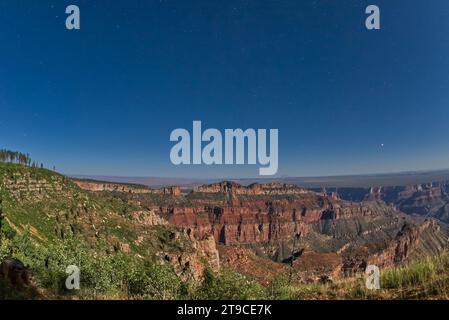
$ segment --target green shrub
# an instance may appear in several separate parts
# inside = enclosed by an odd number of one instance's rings
[[[176,299],[181,298],[182,281],[176,275],[171,267],[167,265],[146,262],[141,264],[135,264],[131,271],[128,275],[129,291],[133,296],[139,296],[146,299],[161,299],[165,300],[170,299]]]
[[[96,250],[90,249],[83,239],[71,237],[56,242],[48,243],[43,247],[32,242],[26,231],[21,236],[16,236],[12,242],[3,241],[0,247],[0,255],[7,255],[4,253],[12,251],[13,256],[21,260],[33,270],[33,278],[38,286],[50,290],[56,294],[76,294],[88,298],[98,298],[112,296],[120,298],[171,299],[176,299],[181,296],[183,288],[181,280],[176,276],[171,266],[157,264],[153,262],[145,261],[123,253],[105,254],[100,245]],[[81,291],[68,291],[64,286],[68,275],[64,272],[69,265],[77,265],[80,269],[80,277]]]
[[[274,278],[267,287],[266,290],[268,299],[275,300],[280,300],[291,299],[291,295],[290,282],[289,276],[286,274],[280,274],[274,277]]]
[[[257,283],[248,279],[244,276],[230,269],[226,269],[217,275],[213,273],[210,269],[206,269],[204,273],[204,279],[194,295],[196,299],[227,300],[235,300],[239,299],[243,300],[260,299],[266,299],[266,294],[264,288]]]

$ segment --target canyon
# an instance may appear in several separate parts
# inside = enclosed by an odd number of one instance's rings
[[[59,261],[50,248],[56,246],[68,254],[73,250],[66,247],[75,239],[77,245],[83,244],[95,264],[98,259],[118,259],[113,265],[127,261],[129,265],[140,265],[138,273],[146,269],[145,265],[166,266],[165,277],[172,273],[183,282],[201,283],[207,274],[225,274],[229,271],[238,273],[264,286],[270,286],[278,276],[286,276],[295,283],[326,282],[353,276],[364,272],[367,266],[374,264],[382,270],[416,261],[427,257],[439,255],[448,249],[449,227],[439,219],[446,217],[440,214],[432,215],[427,212],[445,207],[447,191],[444,183],[423,184],[404,187],[382,187],[351,189],[333,188],[311,190],[292,183],[272,182],[241,184],[231,180],[193,186],[189,188],[169,185],[154,188],[144,185],[70,178],[48,170],[13,164],[0,164],[0,219],[3,234],[7,239],[3,246],[22,237],[29,238],[34,248],[20,249],[31,263],[32,271],[44,276],[48,269],[44,260],[33,254],[36,249],[54,265]]]
[[[378,200],[395,206],[401,211],[410,215],[429,217],[435,218],[446,223],[449,223],[449,183],[446,180],[426,183],[414,184],[402,186],[377,186],[369,188],[327,188],[326,193],[335,193],[343,199],[351,201]]]
[[[337,190],[312,191],[292,184],[276,183],[256,183],[245,186],[234,182],[225,181],[196,187],[189,191],[167,192],[162,189],[147,188],[148,192],[121,192],[121,187],[113,188],[115,195],[136,203],[173,225],[184,229],[198,239],[214,239],[219,255],[219,262],[222,266],[236,268],[266,283],[279,272],[293,268],[298,276],[305,281],[315,281],[323,277],[341,277],[363,272],[367,265],[374,264],[383,267],[398,264],[425,256],[438,254],[448,247],[449,227],[435,219],[409,215],[399,210],[397,204],[385,202],[385,190],[372,189],[360,199],[344,198],[347,194]],[[405,189],[399,192],[405,200],[407,194],[415,194],[414,190]]]

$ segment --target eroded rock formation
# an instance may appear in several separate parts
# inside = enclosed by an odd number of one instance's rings
[[[417,215],[436,218],[444,222],[449,222],[449,184],[446,181],[404,186],[387,186],[385,187],[379,186],[368,188],[338,188],[338,195],[343,199],[354,201],[373,200],[383,201],[389,204],[393,204],[402,212],[412,215]]]
[[[175,186],[171,186],[165,187],[158,189],[154,189],[141,185],[137,185],[107,182],[103,182],[91,180],[86,180],[72,179],[74,183],[78,185],[82,189],[97,192],[103,191],[116,192],[121,192],[133,194],[152,194],[165,195],[180,196],[182,192],[180,187]]]
[[[383,266],[404,261],[410,257],[437,253],[447,247],[448,229],[432,220],[422,221],[411,218],[400,212],[396,208],[381,201],[350,202],[342,200],[335,195],[328,195],[305,190],[294,186],[275,184],[242,186],[231,182],[225,182],[196,188],[187,197],[188,201],[183,206],[159,206],[159,213],[174,225],[190,228],[197,237],[212,234],[218,244],[250,248],[258,254],[279,262],[295,261],[294,265],[300,269],[313,269],[318,273],[327,273],[333,276],[347,272],[359,271],[369,263],[377,263]],[[324,266],[323,261],[329,262]]]

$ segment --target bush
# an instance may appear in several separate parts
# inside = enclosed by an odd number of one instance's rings
[[[196,299],[226,300],[242,300],[261,299],[265,299],[266,296],[264,288],[256,282],[249,280],[244,276],[232,270],[228,269],[223,270],[220,274],[216,275],[210,269],[206,269],[204,273],[204,278],[200,286],[196,291],[195,296]]]
[[[171,267],[167,265],[145,262],[146,263],[134,264],[132,271],[129,275],[128,283],[130,295],[139,296],[146,299],[160,299],[164,300],[171,299],[179,299],[182,295],[182,281],[176,275]]]
[[[274,277],[274,278],[266,288],[267,294],[268,299],[273,300],[283,300],[292,299],[292,291],[290,287],[290,280],[288,275],[286,274],[280,274]]]
[[[59,295],[74,294],[87,298],[100,298],[105,297],[128,298],[163,299],[178,299],[185,288],[170,266],[157,264],[154,262],[144,261],[140,259],[120,252],[115,254],[106,254],[106,248],[102,248],[101,244],[96,246],[96,250],[90,249],[84,240],[76,237],[69,237],[60,241],[46,243],[45,248],[32,242],[27,232],[15,237],[13,241],[2,241],[0,248],[0,257],[11,254],[22,261],[33,269],[33,277],[37,285]],[[68,291],[65,287],[65,282],[68,276],[65,272],[68,265],[74,265],[80,267],[80,291]]]

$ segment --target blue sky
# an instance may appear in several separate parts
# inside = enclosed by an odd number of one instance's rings
[[[258,174],[258,166],[173,166],[170,161],[170,132],[177,127],[191,128],[193,120],[201,120],[205,128],[279,128],[279,176],[307,176],[385,172],[449,168],[449,4],[446,0],[423,1],[370,1],[358,0],[336,1],[217,1],[154,1],[150,0],[108,1],[49,1],[13,0],[0,2],[0,146],[29,153],[36,159],[65,173],[134,176],[207,177],[252,177]],[[381,31],[369,31],[364,28],[365,8],[370,4],[377,4],[381,10]],[[81,31],[65,30],[65,6],[76,3],[81,9]]]

